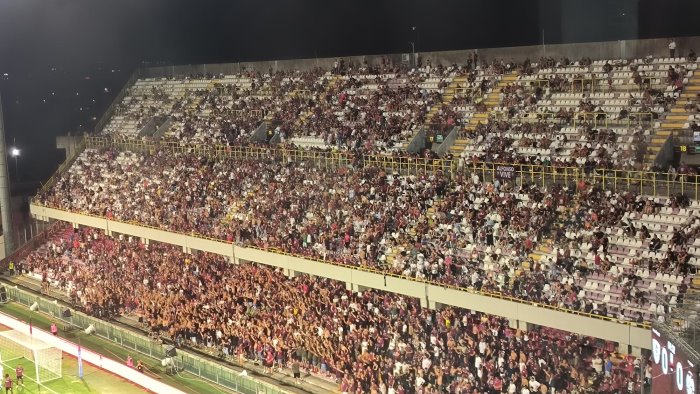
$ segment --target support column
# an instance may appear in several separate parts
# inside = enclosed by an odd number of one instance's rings
[[[14,248],[13,233],[11,217],[10,189],[10,185],[7,160],[8,153],[5,141],[5,135],[1,95],[0,98],[0,212],[5,248],[5,256],[10,256]]]
[[[182,246],[182,249],[183,253],[190,254],[192,254],[192,252],[191,248],[185,247],[187,246]]]
[[[534,325],[530,323],[523,321],[518,320],[518,328],[523,331],[529,331],[533,329],[534,327]]]
[[[296,271],[289,269],[283,269],[283,271],[284,275],[288,277],[290,279],[292,279],[300,275],[299,274],[297,271]]]
[[[630,348],[630,344],[620,343],[618,345],[618,352],[624,354],[629,354],[631,353]],[[640,352],[641,354],[641,350],[640,348]]]
[[[439,304],[432,300],[426,297],[422,297],[421,299],[420,297],[420,303],[421,307],[430,309],[435,310],[438,308]]]
[[[516,319],[508,319],[509,323],[509,328],[514,329],[518,329],[519,325],[518,324],[519,321]]]
[[[631,348],[631,352],[630,354],[636,357],[641,357],[642,355],[642,348],[640,347],[630,346]]]
[[[364,291],[368,288],[354,283],[346,282],[346,289],[351,291],[355,293]]]

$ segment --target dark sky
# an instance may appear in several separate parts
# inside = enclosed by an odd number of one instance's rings
[[[408,41],[418,40],[417,51],[422,51],[536,44],[541,42],[544,28],[546,43],[578,42],[691,35],[700,35],[700,25],[695,21],[700,15],[700,1],[550,0],[528,1],[409,0],[391,1],[334,0],[314,1],[290,0],[191,0],[0,0],[0,91],[3,96],[8,145],[17,144],[22,150],[19,167],[22,180],[45,180],[62,160],[63,153],[55,149],[54,136],[91,128],[136,67],[145,63],[180,64],[408,52]],[[409,26],[418,26],[418,35],[413,37]]]

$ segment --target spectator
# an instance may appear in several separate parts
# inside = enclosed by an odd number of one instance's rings
[[[669,53],[669,57],[671,58],[675,58],[676,43],[674,39],[670,39],[668,45]]]

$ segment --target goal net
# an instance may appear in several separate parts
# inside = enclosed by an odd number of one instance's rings
[[[25,376],[39,383],[45,383],[62,377],[62,352],[61,350],[33,337],[17,331],[10,330],[0,332],[0,361],[4,366],[13,370],[18,365],[22,365],[25,370]]]

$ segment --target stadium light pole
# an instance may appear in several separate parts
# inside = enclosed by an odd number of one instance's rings
[[[411,26],[412,36],[412,41],[408,42],[411,46],[412,50],[412,60],[411,62],[413,66],[413,68],[417,68],[417,63],[415,53],[416,55],[415,48],[417,39],[416,37],[417,31],[417,27],[415,26]]]
[[[10,185],[7,164],[7,159],[8,157],[6,148],[4,127],[2,105],[2,100],[0,95],[0,152],[3,152],[0,155],[0,214],[2,225],[5,247],[5,256],[9,256],[13,250],[13,235],[11,223],[10,189]]]
[[[13,146],[10,150],[10,155],[14,158],[15,164],[15,168],[16,182],[19,182],[18,163],[18,159],[21,153],[21,150],[15,146]]]

